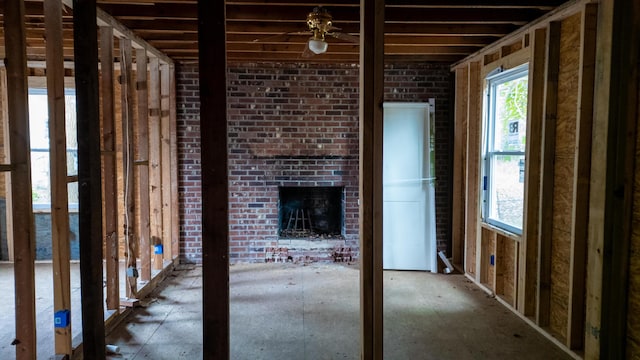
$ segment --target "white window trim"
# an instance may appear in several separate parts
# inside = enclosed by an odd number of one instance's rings
[[[495,109],[495,102],[492,100],[495,95],[496,86],[514,79],[529,75],[529,64],[527,63],[505,71],[499,68],[490,73],[486,78],[486,102],[485,107],[484,126],[482,130],[483,142],[483,159],[481,188],[482,200],[482,221],[493,226],[518,235],[522,235],[522,228],[518,228],[498,220],[489,217],[490,212],[491,180],[489,174],[491,174],[491,162],[494,156],[509,156],[507,155],[522,156],[526,158],[525,151],[489,151],[489,146],[493,147],[494,141]]]

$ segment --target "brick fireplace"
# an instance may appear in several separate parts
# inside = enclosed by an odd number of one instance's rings
[[[280,239],[294,239],[299,238],[312,240],[329,239],[343,239],[344,225],[344,213],[343,209],[344,197],[344,188],[339,186],[329,186],[307,187],[287,186],[279,188],[278,210],[279,216],[279,228],[278,233]]]
[[[315,64],[228,64],[228,105],[230,262],[262,262],[268,260],[273,249],[285,248],[292,258],[307,258],[311,260],[332,260],[331,254],[334,247],[352,248],[354,257],[358,257],[358,186],[359,106],[358,83],[359,70],[357,65]],[[450,73],[447,64],[405,64],[389,66],[385,69],[385,101],[427,102],[429,98],[436,98],[436,214],[438,250],[446,250],[450,242],[450,184],[451,124],[449,115]],[[197,65],[187,65],[177,67],[179,178],[181,233],[181,254],[185,262],[201,262],[199,155],[198,77]],[[282,236],[282,222],[289,220],[280,207],[282,189],[310,189],[337,188],[341,197],[339,236]]]

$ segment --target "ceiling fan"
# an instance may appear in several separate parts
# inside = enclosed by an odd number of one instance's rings
[[[319,54],[325,53],[329,47],[325,37],[330,36],[345,41],[355,43],[359,43],[359,38],[350,34],[339,32],[340,28],[333,26],[333,18],[329,11],[321,6],[316,6],[307,16],[306,22],[308,29],[307,31],[293,32],[273,36],[278,37],[285,35],[302,35],[311,33],[311,36],[307,42],[301,56],[307,58]],[[258,40],[260,39],[252,40],[255,42],[264,42],[270,38]]]
[[[326,52],[328,48],[328,44],[324,38],[328,35],[338,39],[356,43],[360,42],[358,38],[348,34],[336,31],[341,29],[333,26],[332,22],[333,18],[329,11],[321,6],[317,6],[307,16],[307,25],[312,36],[307,43],[302,55],[304,57],[309,57],[315,54],[321,54]]]

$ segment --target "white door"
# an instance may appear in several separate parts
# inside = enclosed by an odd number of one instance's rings
[[[384,269],[409,270],[423,270],[436,271],[435,222],[433,187],[434,182],[430,173],[429,114],[429,104],[419,103],[384,103],[383,173],[383,265]]]

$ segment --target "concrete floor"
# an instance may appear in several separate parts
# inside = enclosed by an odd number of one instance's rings
[[[293,264],[272,263],[268,264],[241,264],[232,266],[230,278],[231,294],[231,359],[359,359],[359,275],[357,266],[336,264],[313,264],[305,266]],[[384,275],[385,289],[385,320],[384,359],[570,359],[567,355],[520,319],[461,275],[443,275],[420,272],[386,271]],[[201,267],[183,265],[151,295],[144,307],[136,308],[125,322],[108,336],[107,343],[120,346],[120,353],[109,359],[202,359],[201,290]]]

